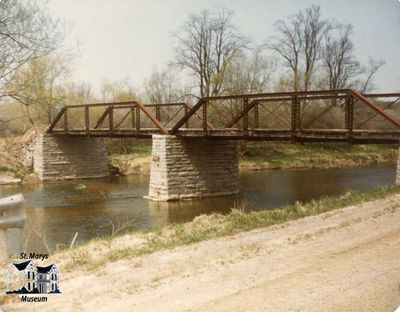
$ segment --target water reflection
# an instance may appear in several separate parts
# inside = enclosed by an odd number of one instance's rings
[[[9,186],[0,186],[1,197],[21,192],[25,195],[29,226],[24,231],[25,237],[28,237],[29,249],[36,252],[45,251],[44,240],[51,249],[55,249],[57,244],[69,244],[75,233],[79,233],[76,243],[82,243],[92,238],[111,234],[112,225],[123,224],[128,222],[132,224],[131,230],[136,230],[163,226],[172,222],[181,222],[190,220],[199,214],[216,212],[223,213],[229,212],[233,207],[242,208],[248,211],[273,208],[297,201],[305,201],[323,196],[342,194],[350,190],[367,190],[380,185],[393,184],[395,177],[395,168],[357,168],[353,169],[305,170],[266,171],[250,172],[241,175],[241,194],[236,196],[221,197],[198,200],[189,200],[170,202],[152,202],[142,198],[148,192],[148,178],[140,176],[94,180],[71,181],[59,183],[50,183],[35,185]]]
[[[215,212],[222,213],[230,212],[231,208],[236,207],[241,199],[240,195],[236,196],[229,196],[212,198],[193,200],[187,200],[168,202],[148,202],[149,217],[151,221],[151,226],[156,227],[160,227],[175,222],[182,222],[192,220],[196,216],[202,214],[207,214]]]

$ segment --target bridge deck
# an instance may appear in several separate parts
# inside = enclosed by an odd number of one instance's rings
[[[400,130],[392,131],[368,130],[354,130],[350,136],[346,130],[338,129],[327,130],[323,129],[303,130],[294,133],[285,129],[277,130],[278,129],[271,130],[255,129],[248,132],[247,136],[243,136],[242,131],[238,129],[209,130],[207,134],[204,134],[202,129],[181,129],[175,134],[186,139],[204,137],[210,139],[219,139],[259,141],[285,141],[308,142],[347,142],[367,144],[375,144],[380,143],[384,144],[391,143],[398,143],[400,136]],[[151,138],[153,134],[159,134],[158,128],[150,128],[137,131],[130,129],[119,129],[112,132],[105,130],[93,130],[77,129],[65,131],[63,130],[55,130],[50,133],[57,135],[80,136],[105,137],[126,138],[142,138],[147,139]]]

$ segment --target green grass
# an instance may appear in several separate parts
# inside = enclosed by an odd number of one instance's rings
[[[0,172],[11,172],[9,171],[14,172],[16,172],[14,170],[3,166],[0,166]]]
[[[398,150],[397,146],[391,145],[351,145],[343,143],[331,143],[329,144],[317,143],[295,144],[287,143],[263,142],[247,142],[241,144],[240,153],[240,169],[245,170],[276,169],[301,168],[322,168],[345,167],[353,167],[395,164],[397,157]],[[128,144],[128,148],[120,142],[114,143],[112,149],[110,149],[110,163],[116,167],[120,168],[121,172],[128,172],[135,174],[143,174],[149,167],[148,163],[145,170],[135,165],[135,159],[151,156],[151,146],[150,141],[137,140]],[[150,162],[150,158],[146,161]]]
[[[12,164],[8,166],[0,166],[0,173],[1,173],[17,178],[21,178],[21,179],[29,173],[21,167],[13,166]],[[0,160],[1,162],[1,158],[0,156]]]
[[[279,143],[247,143],[242,149],[242,155],[240,162],[242,168],[265,169],[300,168],[319,168],[369,166],[381,164],[394,164],[397,156],[397,147],[390,145],[351,145],[339,143],[333,144],[310,143],[302,145],[301,144]]]
[[[239,210],[232,210],[229,214],[223,215],[219,214],[205,215],[198,217],[192,222],[180,224],[172,224],[160,229],[151,231],[147,233],[131,233],[139,235],[145,239],[144,243],[138,247],[126,247],[118,249],[110,248],[112,243],[109,239],[97,240],[97,242],[101,242],[110,249],[98,258],[94,259],[87,251],[87,246],[82,246],[78,247],[71,252],[70,260],[65,267],[65,270],[71,271],[78,268],[80,269],[93,270],[106,263],[128,258],[137,257],[157,251],[194,243],[201,241],[234,234],[241,232],[270,226],[306,217],[320,214],[348,206],[383,198],[396,193],[400,193],[400,186],[390,186],[386,187],[380,187],[368,192],[350,192],[342,196],[336,197],[326,197],[305,203],[297,203],[278,209],[246,213]]]
[[[113,139],[109,140],[107,145],[107,149],[110,155],[126,155],[128,154],[133,156],[140,157],[150,156],[152,147],[151,140],[135,139],[130,139],[122,138],[120,139]]]
[[[150,142],[147,144],[139,144],[136,146],[135,147],[133,153],[134,154],[140,157],[144,157],[149,156],[151,155],[151,151],[152,147],[150,143]]]

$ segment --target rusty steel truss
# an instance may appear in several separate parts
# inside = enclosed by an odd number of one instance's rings
[[[334,90],[299,92],[287,92],[222,96],[201,98],[194,106],[186,103],[143,104],[136,101],[63,106],[46,132],[58,135],[109,137],[128,137],[149,138],[153,134],[169,134],[184,137],[203,137],[213,139],[230,139],[276,141],[311,142],[391,143],[398,143],[400,136],[400,104],[400,93],[370,94],[362,94],[350,89]]]

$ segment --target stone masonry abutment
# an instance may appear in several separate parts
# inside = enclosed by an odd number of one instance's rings
[[[238,145],[238,141],[222,140],[209,140],[202,138],[193,138],[187,139],[169,135],[153,135],[152,150],[152,159],[150,173],[150,181],[148,198],[152,200],[161,201],[228,195],[237,194],[239,190]]]
[[[107,159],[107,154],[104,139],[88,137],[60,136],[48,134],[43,134],[36,139],[33,159],[34,171],[42,181],[52,181],[68,179],[97,178],[109,176],[109,171]]]

